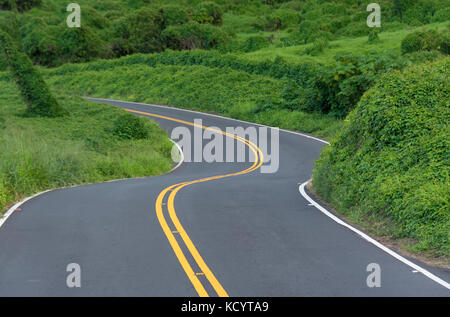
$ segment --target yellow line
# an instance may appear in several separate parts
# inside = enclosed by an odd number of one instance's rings
[[[209,296],[199,279],[197,277],[181,249],[166,221],[162,210],[163,200],[166,194],[170,192],[169,198],[167,204],[170,217],[178,232],[182,238],[186,246],[203,273],[206,277],[218,295],[222,297],[228,297],[227,293],[206,264],[181,224],[176,214],[174,206],[174,199],[179,190],[189,185],[202,182],[249,173],[259,168],[263,162],[263,155],[260,149],[253,143],[239,136],[186,121],[160,115],[128,109],[124,109],[130,112],[156,117],[189,125],[222,134],[235,139],[247,145],[253,152],[255,156],[255,161],[252,166],[242,171],[228,174],[213,176],[197,180],[176,184],[168,187],[161,192],[157,198],[155,207],[157,216],[163,230],[179,261],[200,297],[205,297]]]
[[[207,297],[208,295],[206,291],[201,283],[195,274],[192,268],[183,253],[180,247],[170,229],[164,217],[161,204],[164,196],[170,187],[162,191],[158,197],[156,203],[156,211],[157,217],[163,230],[179,261],[197,292],[200,297]]]

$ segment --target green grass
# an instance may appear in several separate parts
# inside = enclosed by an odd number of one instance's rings
[[[195,26],[198,32],[184,37],[161,37],[170,25],[160,9],[169,4],[188,14],[190,23],[194,23],[196,6],[203,0],[161,0],[105,1],[78,0],[84,13],[81,29],[66,29],[66,4],[56,0],[43,0],[43,5],[19,15],[20,27],[9,32],[18,32],[27,53],[37,65],[56,66],[68,62],[90,62],[85,64],[68,64],[52,69],[40,68],[48,85],[71,116],[57,119],[27,118],[22,115],[25,108],[8,76],[0,73],[0,108],[0,209],[23,196],[47,188],[92,182],[115,178],[159,174],[169,169],[168,150],[171,146],[163,133],[149,121],[150,137],[144,140],[124,140],[114,136],[114,122],[122,112],[116,109],[83,101],[79,96],[84,95],[166,105],[215,113],[239,119],[313,134],[334,142],[323,154],[316,167],[314,185],[317,192],[341,212],[370,231],[413,240],[413,251],[448,257],[448,166],[441,162],[449,154],[441,150],[442,142],[447,142],[449,132],[422,130],[423,136],[395,146],[372,147],[372,142],[399,137],[413,132],[410,127],[428,120],[431,126],[439,127],[439,118],[405,103],[380,118],[377,106],[371,115],[356,120],[353,114],[345,121],[326,114],[337,105],[342,105],[334,115],[344,115],[353,108],[362,94],[379,80],[383,73],[402,66],[442,58],[444,54],[434,51],[401,56],[401,42],[409,33],[422,28],[448,32],[450,25],[448,14],[449,0],[414,1],[402,9],[402,18],[392,6],[404,3],[380,0],[383,13],[379,40],[368,43],[366,2],[309,0],[276,1],[256,0],[252,1],[214,0],[221,6],[223,24]],[[172,52],[156,53],[169,48],[189,47],[189,36],[194,36],[196,43],[208,42],[209,51]],[[155,10],[142,16],[163,18],[161,24],[150,27],[149,20],[135,18],[135,12],[145,6]],[[123,26],[134,25],[135,46],[126,32],[118,32]],[[372,136],[367,130],[376,131],[383,123],[393,129]],[[377,105],[381,109],[402,92],[395,92]],[[392,83],[404,75],[394,72],[386,75]],[[402,115],[412,109],[413,120],[408,123]],[[377,59],[390,66],[373,69]],[[342,62],[336,61],[335,56],[353,54]],[[424,83],[408,93],[415,98]],[[370,90],[362,102],[369,103],[374,90]],[[0,72],[7,67],[0,55]],[[114,59],[132,52],[145,53]],[[419,154],[425,165],[415,164]],[[151,41],[157,44],[153,47],[145,46]],[[122,132],[127,135],[131,131],[125,127]],[[363,111],[361,104],[354,113]],[[1,24],[5,13],[0,11]],[[404,123],[404,130],[396,129]],[[356,65],[347,62],[356,59]],[[390,83],[382,82],[388,89]]]
[[[154,67],[143,65],[109,67],[105,70],[95,71],[76,71],[82,67],[72,69],[68,72],[63,71],[64,75],[58,75],[58,69],[48,73],[46,79],[50,86],[56,91],[69,94],[108,98],[167,105],[216,113],[238,119],[309,133],[329,139],[339,130],[342,121],[332,117],[320,114],[280,109],[275,109],[257,112],[258,105],[268,100],[279,99],[285,85],[285,80],[224,68],[219,69],[197,65],[190,66],[158,65]]]
[[[171,143],[168,139],[167,133],[150,120],[144,119],[149,132],[148,138],[140,140],[123,140],[112,133],[115,121],[126,112],[110,106],[85,101],[77,96],[56,95],[60,103],[70,114],[67,116],[57,118],[25,117],[26,104],[22,101],[15,85],[7,79],[8,75],[2,74],[0,81],[0,214],[6,207],[22,198],[43,190],[81,184],[92,183],[115,179],[162,174],[170,170],[173,164],[170,158]]]
[[[325,49],[323,53],[316,56],[306,54],[307,49],[311,48],[313,44],[298,45],[286,47],[279,47],[273,45],[254,52],[243,54],[244,57],[254,61],[259,61],[272,60],[276,57],[282,57],[287,61],[292,63],[315,62],[323,64],[328,64],[334,60],[334,56],[338,54],[364,54],[373,51],[381,53],[388,51],[392,51],[400,55],[401,51],[401,42],[404,37],[415,30],[422,29],[432,29],[440,31],[447,29],[450,25],[449,21],[441,23],[435,23],[419,27],[406,27],[401,30],[389,32],[383,32],[379,34],[380,41],[372,44],[368,43],[368,37],[366,36],[351,38],[346,38],[330,41],[329,48]]]

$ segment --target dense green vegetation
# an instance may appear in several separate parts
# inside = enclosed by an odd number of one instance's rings
[[[218,113],[239,119],[257,122],[283,128],[307,132],[324,137],[331,137],[339,128],[341,121],[330,116],[324,116],[319,113],[311,113],[285,108],[283,94],[288,81],[283,76],[285,69],[282,64],[278,67],[259,63],[249,64],[230,56],[230,60],[208,52],[197,51],[188,53],[172,52],[153,55],[135,55],[116,60],[74,65],[67,65],[45,72],[45,77],[53,89],[69,94],[94,96],[168,105]]]
[[[158,53],[168,49],[179,50],[210,50],[202,54],[164,55],[160,58],[150,57],[157,62],[174,64],[165,60],[177,58],[176,65],[198,65],[239,69],[260,74],[287,78],[288,82],[277,100],[266,100],[257,110],[303,111],[328,114],[342,119],[352,109],[366,90],[371,87],[380,75],[393,69],[402,69],[411,57],[400,54],[429,51],[447,55],[450,40],[448,24],[437,24],[438,31],[427,27],[410,34],[407,28],[419,27],[428,23],[449,21],[447,15],[450,1],[427,1],[417,0],[380,2],[383,12],[383,27],[376,31],[366,26],[366,3],[351,1],[321,1],[317,0],[291,1],[242,1],[226,0],[206,1],[194,0],[172,1],[79,1],[82,11],[82,27],[70,29],[65,24],[65,4],[57,1],[45,0],[20,15],[18,31],[25,51],[37,65],[57,66],[67,62],[84,62],[100,58],[109,58],[138,53]],[[398,35],[385,33],[392,31],[399,33],[398,38],[391,43],[391,39]],[[413,55],[414,61],[423,59],[422,55]],[[354,43],[362,43],[362,48],[355,49]],[[425,38],[422,34],[434,34]],[[404,38],[404,42],[400,48],[399,43]],[[187,58],[187,63],[179,58]],[[424,59],[430,59],[430,53]]]
[[[367,227],[373,221],[380,222],[383,226],[374,227],[379,233],[392,235],[397,238],[412,238],[412,250],[431,252],[435,255],[448,257],[450,250],[450,215],[449,211],[450,185],[449,165],[450,149],[450,132],[449,128],[450,108],[448,102],[450,98],[450,84],[448,75],[450,70],[450,57],[433,63],[410,67],[402,72],[397,71],[387,74],[371,89],[364,95],[356,108],[348,117],[342,131],[332,144],[326,149],[317,163],[314,172],[314,187],[320,195],[337,207],[339,211]]]
[[[77,0],[81,7],[82,28],[67,28],[66,23],[66,3],[56,0],[0,0],[0,25],[3,31],[17,40],[17,52],[25,52],[38,69],[63,108],[72,114],[53,121],[73,120],[74,110],[81,117],[83,109],[93,107],[77,98],[81,95],[163,104],[217,113],[236,118],[310,133],[333,141],[331,147],[324,152],[314,172],[314,186],[319,194],[352,219],[379,233],[414,239],[413,250],[448,256],[448,201],[442,198],[448,196],[448,152],[448,132],[441,122],[448,118],[448,92],[445,88],[450,39],[450,0],[381,0],[382,28],[367,28],[367,5],[374,1],[331,0]],[[111,156],[120,155],[117,145],[152,142],[152,131],[141,119],[111,111],[110,121],[98,124],[102,133],[83,143],[106,150],[100,154],[87,147],[82,153],[95,156],[101,162],[106,151]],[[78,174],[67,178],[67,183],[76,183],[123,175],[147,174],[145,170],[130,172],[124,167],[118,167],[117,175],[111,166],[110,177],[100,173],[101,168],[95,163],[88,180]],[[23,54],[14,77],[25,97],[21,81],[26,79],[24,67],[32,68]],[[11,88],[11,75],[0,73],[0,81],[9,83],[0,92],[5,99]],[[6,119],[0,119],[0,128],[26,118],[11,113]],[[15,195],[8,181],[0,182],[0,201],[6,186],[8,199]],[[20,13],[15,24],[7,23],[14,5]],[[0,53],[0,72],[12,64]],[[52,105],[45,93],[33,93],[47,104]],[[30,71],[30,78],[40,78],[37,71]],[[60,183],[47,182],[45,187]],[[83,104],[76,111],[75,103]],[[69,142],[82,142],[75,138]]]
[[[52,117],[63,115],[64,111],[50,92],[40,73],[36,71],[32,63],[27,55],[19,51],[19,49],[12,38],[1,30],[0,32],[0,43],[2,47],[4,59],[14,77],[23,98],[27,103],[27,114]]]
[[[150,53],[163,51],[167,48],[177,49],[214,48],[227,51],[253,51],[265,46],[288,47],[302,44],[313,43],[314,49],[310,52],[317,55],[326,47],[328,41],[343,38],[367,36],[372,32],[366,25],[367,12],[366,7],[369,2],[348,0],[296,0],[290,1],[242,0],[217,0],[213,1],[191,0],[132,0],[128,1],[110,0],[99,1],[79,0],[82,12],[82,27],[70,29],[66,27],[66,3],[56,0],[22,1],[14,0],[23,13],[20,17],[20,35],[23,40],[26,52],[37,64],[55,66],[67,62],[89,61],[96,58],[115,57],[135,53]],[[383,31],[399,30],[411,26],[415,27],[431,23],[448,21],[450,1],[426,0],[382,0],[378,2],[382,8],[383,16]],[[10,0],[1,0],[0,8],[6,9],[10,8]]]
[[[168,139],[166,133],[150,120],[134,116],[132,122],[126,121],[129,114],[117,108],[85,101],[79,97],[69,97],[57,94],[57,99],[70,114],[56,118],[24,116],[27,106],[21,99],[18,91],[7,74],[3,74],[0,80],[0,161],[0,213],[11,203],[31,194],[47,189],[79,184],[90,183],[129,177],[157,175],[169,171],[172,166],[170,155],[172,144]],[[137,137],[135,132],[128,132],[138,130]]]

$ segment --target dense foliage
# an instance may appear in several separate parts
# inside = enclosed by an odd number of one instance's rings
[[[114,126],[112,130],[113,134],[123,139],[132,139],[136,140],[149,138],[149,131],[146,124],[146,119],[128,113],[121,116],[114,122]]]
[[[5,33],[0,31],[0,43],[4,59],[10,70],[23,98],[27,104],[27,114],[32,115],[55,117],[64,114],[64,111],[50,92],[40,73],[35,68],[27,55],[19,51],[19,47],[11,37]]]
[[[435,254],[448,256],[450,251],[450,215],[449,211],[450,183],[449,167],[450,147],[450,137],[448,121],[450,117],[450,86],[449,77],[450,59],[446,58],[435,62],[409,68],[402,72],[396,71],[388,73],[371,89],[366,93],[356,108],[349,116],[342,132],[336,140],[324,151],[316,165],[314,172],[314,187],[320,195],[335,206],[346,215],[368,225],[375,219],[384,219],[382,233],[391,234],[398,238],[412,238],[415,251],[432,250]]]
[[[448,116],[448,111],[441,101],[448,99],[448,79],[443,75],[448,69],[449,38],[450,0],[379,0],[382,11],[382,28],[368,28],[366,22],[368,1],[341,0],[80,0],[82,28],[67,28],[67,4],[58,0],[23,1],[0,0],[0,19],[1,30],[19,40],[16,50],[25,52],[35,64],[56,68],[40,68],[52,90],[71,95],[87,95],[162,104],[213,112],[236,118],[313,134],[331,139],[340,129],[347,114],[346,127],[330,149],[326,150],[316,168],[314,184],[320,195],[351,217],[371,223],[382,222],[395,236],[417,239],[416,250],[434,250],[437,255],[448,254],[448,242],[445,238],[447,216],[440,207],[449,203],[441,198],[448,194],[448,168],[440,160],[447,157],[448,137],[437,115]],[[143,121],[130,115],[111,117],[106,132],[84,139],[83,144],[91,150],[101,152],[111,148],[103,142],[147,142],[153,135]],[[13,3],[20,12],[16,26],[6,22]],[[24,53],[23,60],[16,59],[16,69],[32,68]],[[114,175],[115,164],[97,169],[106,175]],[[5,194],[0,169],[0,205]],[[0,55],[0,72],[10,63]],[[0,114],[0,129],[9,123]],[[427,66],[417,66],[400,72],[411,65],[433,62]],[[422,124],[432,126],[428,131]],[[18,79],[28,78],[21,73]]]
[[[102,61],[86,64],[68,65],[46,72],[46,79],[53,89],[71,94],[75,92],[78,94],[158,104],[166,104],[184,108],[213,112],[239,119],[295,130],[313,133],[322,137],[331,137],[339,128],[341,121],[332,117],[281,108],[256,111],[263,102],[283,99],[281,93],[286,83],[286,79],[278,77],[263,74],[263,69],[253,68],[253,73],[237,69],[238,63],[231,67],[224,64],[219,67],[207,66],[207,61],[213,65],[212,52],[204,52],[204,56],[212,59],[204,59],[204,65],[196,65],[193,60],[197,57],[201,61],[202,51],[187,53],[175,52],[151,55],[136,55],[116,60]]]
[[[42,0],[0,0],[0,9],[5,10],[9,10],[16,9],[20,12],[23,12],[30,9],[34,7],[40,6],[42,2]]]
[[[57,118],[37,117],[25,117],[21,114],[28,107],[21,99],[18,90],[7,75],[3,73],[0,79],[0,157],[0,214],[13,203],[25,197],[47,189],[97,182],[120,178],[157,175],[169,171],[173,165],[170,155],[172,144],[167,137],[167,133],[149,119],[145,119],[145,129],[148,133],[148,137],[140,140],[122,138],[113,134],[114,122],[123,115],[124,111],[118,108],[86,101],[78,97],[69,97],[62,95],[57,95],[58,100],[71,114]]]
[[[401,44],[401,50],[403,54],[416,52],[421,51],[429,51],[438,50],[446,54],[450,54],[450,30],[448,29],[444,32],[440,33],[434,30],[421,30],[413,32],[407,35],[403,40]]]
[[[206,1],[196,0],[141,0],[125,1],[115,0],[101,1],[79,0],[82,12],[82,31],[67,30],[66,21],[66,3],[56,0],[36,0],[30,1],[14,0],[22,14],[20,21],[20,34],[24,43],[25,52],[32,58],[33,62],[41,65],[56,66],[68,62],[82,62],[98,58],[111,58],[136,53],[148,53],[159,52],[169,48],[180,50],[201,48],[206,49],[225,48],[229,51],[252,51],[263,47],[277,37],[277,45],[290,46],[315,42],[311,54],[320,54],[330,40],[346,37],[367,36],[372,33],[366,24],[367,13],[366,8],[368,2],[348,0],[308,0],[274,1],[259,0],[249,1],[223,0]],[[383,22],[382,30],[399,29],[409,25],[418,26],[433,22],[449,21],[450,0],[404,0],[400,1],[380,0],[379,4],[383,9]],[[5,10],[11,9],[10,0],[0,0],[0,8]],[[241,36],[243,32],[255,37]]]
[[[299,97],[299,107],[312,111],[319,111],[341,117],[346,116],[358,102],[361,97],[375,82],[380,75],[394,69],[400,69],[406,65],[406,61],[399,58],[392,54],[387,53],[381,55],[377,53],[371,53],[366,55],[340,55],[335,57],[336,63],[331,64],[323,67],[310,78],[309,86],[305,88],[300,88]]]

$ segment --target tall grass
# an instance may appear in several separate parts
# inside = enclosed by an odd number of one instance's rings
[[[114,122],[126,112],[122,110],[104,105],[88,102],[78,97],[57,96],[59,100],[70,113],[66,117],[54,118],[30,117],[22,116],[26,106],[21,100],[17,90],[10,81],[0,80],[0,139],[0,213],[10,204],[25,196],[47,189],[79,184],[83,184],[121,178],[157,175],[168,171],[172,166],[170,155],[171,144],[166,133],[150,120],[144,119],[149,132],[148,138],[140,140],[126,140],[113,134]]]

